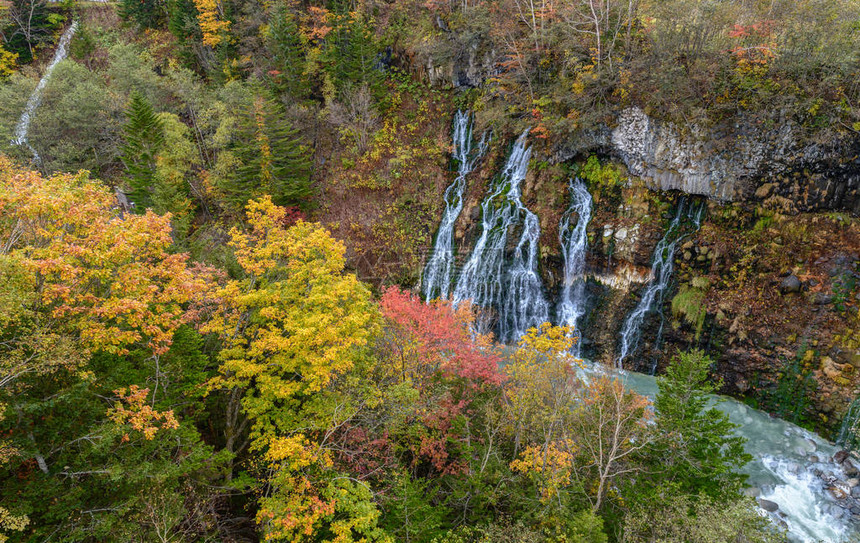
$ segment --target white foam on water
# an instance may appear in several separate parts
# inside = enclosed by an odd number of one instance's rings
[[[824,482],[809,471],[810,465],[804,465],[782,458],[766,455],[761,458],[761,464],[780,482],[773,485],[773,489],[766,493],[762,493],[761,498],[777,503],[780,510],[768,514],[779,524],[780,520],[787,525],[791,538],[801,543],[836,542],[844,541],[847,529],[844,521],[830,514],[829,509],[836,504],[825,499]]]

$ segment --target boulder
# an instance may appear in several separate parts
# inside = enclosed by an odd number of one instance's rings
[[[779,505],[772,501],[764,499],[759,499],[759,503],[760,507],[766,511],[771,513],[775,512],[779,509]]]
[[[756,189],[755,193],[755,197],[759,199],[764,199],[771,195],[775,186],[775,185],[771,183],[767,183],[762,185]]]
[[[833,303],[833,296],[822,292],[819,292],[814,295],[813,299],[813,303],[817,305],[827,305]]]
[[[800,291],[802,286],[800,279],[796,276],[792,274],[786,277],[781,281],[780,286],[780,291],[784,293],[795,293]]]
[[[843,509],[837,505],[834,504],[829,507],[828,510],[829,513],[833,518],[838,519],[842,517],[846,513]]]
[[[835,463],[841,463],[850,457],[850,452],[846,450],[841,450],[834,454],[833,459]],[[822,360],[822,364],[826,360],[833,361],[828,357],[824,357]]]
[[[828,491],[833,498],[837,500],[843,500],[851,496],[850,490],[845,484],[840,482],[833,485],[827,488]]]
[[[831,358],[828,356],[821,357],[820,366],[821,370],[826,376],[832,380],[842,377],[843,366],[837,363]],[[841,451],[834,456],[834,462],[840,463],[847,457],[848,453],[846,451]],[[840,456],[842,452],[846,453],[844,455]]]
[[[743,490],[744,495],[752,498],[756,498],[760,496],[761,495],[761,491],[762,490],[757,487],[750,487]]]

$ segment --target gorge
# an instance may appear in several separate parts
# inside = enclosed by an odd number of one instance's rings
[[[849,543],[860,539],[860,2],[856,0],[774,1],[325,0],[117,2],[14,0],[0,6],[0,542],[285,541],[475,543],[495,542],[666,543]]]
[[[500,338],[515,343],[523,333],[523,328],[507,327],[505,323],[517,317],[509,312],[522,304],[538,307],[543,318],[553,314],[558,324],[573,327],[578,340],[572,353],[580,356],[583,337],[576,322],[587,312],[586,282],[590,275],[586,263],[588,248],[586,229],[592,217],[592,198],[584,182],[579,179],[569,181],[570,203],[559,224],[560,251],[563,256],[563,279],[556,307],[543,310],[547,303],[541,298],[542,286],[537,280],[531,290],[505,289],[506,279],[530,271],[537,278],[535,265],[524,271],[521,249],[531,227],[527,222],[532,216],[527,212],[524,226],[517,223],[516,210],[523,210],[518,190],[525,176],[528,162],[524,133],[516,142],[502,173],[481,206],[482,215],[481,234],[462,269],[455,294],[457,302],[470,301],[496,317]],[[714,397],[715,404],[736,426],[736,434],[746,439],[746,449],[754,459],[742,469],[752,487],[749,492],[777,524],[787,527],[792,540],[807,543],[822,541],[849,541],[860,535],[855,520],[860,509],[860,485],[851,486],[860,472],[860,460],[847,456],[834,444],[810,432],[751,408],[735,400]],[[626,317],[621,328],[617,362],[624,383],[641,393],[653,398],[657,391],[654,381],[646,376],[620,370],[628,356],[634,355],[645,318],[651,311],[659,314],[659,324],[653,341],[657,350],[666,320],[664,295],[677,280],[673,275],[676,253],[686,239],[695,237],[702,225],[707,204],[685,195],[680,197],[672,217],[654,248],[651,267],[636,304]],[[455,252],[450,249],[453,224],[457,217],[450,218],[447,206],[433,252],[433,260],[444,250],[444,270],[458,269]],[[457,157],[462,156],[464,126],[469,126],[468,115],[458,111],[454,123],[454,141]],[[497,215],[498,204],[492,202],[506,191],[515,191],[513,212]],[[464,164],[469,164],[467,174],[473,170],[468,159],[455,159],[460,166],[455,185],[462,206]],[[426,272],[423,278],[425,298],[429,302],[436,290],[436,274]],[[515,246],[507,237],[521,227],[524,233]],[[482,294],[478,279],[493,288]],[[845,418],[847,428],[855,416],[852,409]],[[843,445],[847,438],[844,429],[838,438]],[[448,288],[442,287],[439,291],[444,300]],[[591,373],[607,371],[592,366]],[[656,361],[650,370],[652,376],[656,369]]]

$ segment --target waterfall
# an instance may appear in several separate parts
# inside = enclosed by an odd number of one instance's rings
[[[848,450],[860,450],[860,397],[851,403],[843,418],[836,443]]]
[[[489,194],[481,204],[482,212],[481,233],[472,252],[462,269],[455,288],[453,298],[455,305],[467,300],[479,306],[495,308],[498,313],[498,340],[505,342],[516,340],[529,328],[548,321],[549,306],[544,296],[541,281],[537,271],[539,224],[537,216],[526,208],[521,201],[520,185],[526,175],[532,149],[526,147],[527,129],[516,141],[504,169],[494,183]],[[505,252],[512,227],[522,224],[522,232],[516,245],[511,265],[505,274]]]
[[[585,185],[581,180],[577,179],[569,184],[571,199],[570,206],[561,219],[559,227],[559,238],[564,259],[564,278],[558,310],[558,325],[573,327],[578,340],[574,348],[574,355],[579,356],[581,349],[582,335],[577,325],[580,318],[585,312],[587,300],[585,270],[586,262],[587,240],[586,228],[591,218],[592,208],[592,198]],[[571,230],[571,217],[576,213],[577,220],[575,226]]]
[[[458,165],[458,172],[455,180],[446,190],[444,195],[445,209],[436,237],[432,254],[424,270],[423,277],[424,286],[423,295],[428,302],[435,297],[448,299],[453,278],[455,256],[454,251],[454,225],[462,210],[467,175],[472,172],[477,163],[487,150],[487,133],[482,134],[480,141],[474,144],[472,137],[473,124],[468,113],[458,111],[455,117],[453,137],[454,145],[454,157]]]
[[[508,273],[508,286],[504,293],[505,303],[500,322],[500,336],[508,341],[517,340],[530,328],[537,326],[549,320],[549,305],[544,296],[542,283],[538,271],[538,253],[540,232],[539,221],[536,215],[522,205],[518,189],[515,202],[524,218],[523,231],[514,253],[513,264]]]
[[[51,61],[48,65],[42,77],[30,97],[16,127],[15,136],[12,142],[15,145],[24,145],[28,147],[32,153],[36,163],[39,163],[41,159],[36,151],[29,143],[28,138],[28,134],[32,118],[41,101],[41,95],[49,80],[56,65],[67,57],[69,44],[78,26],[78,21],[73,21],[60,38],[57,48]]]
[[[676,214],[664,235],[655,248],[651,270],[651,280],[646,287],[638,304],[628,316],[622,328],[620,350],[616,365],[620,368],[624,359],[635,351],[638,344],[641,327],[646,316],[652,309],[661,307],[664,295],[672,275],[674,256],[678,243],[688,236],[681,231],[685,217],[692,220],[697,231],[700,226],[704,209],[704,205],[697,206],[692,204],[688,206],[685,198],[681,198]]]

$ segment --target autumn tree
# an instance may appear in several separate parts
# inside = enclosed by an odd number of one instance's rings
[[[230,243],[243,275],[216,287],[209,295],[216,303],[203,330],[217,335],[222,341],[220,377],[210,385],[227,391],[240,389],[243,414],[251,421],[250,450],[267,465],[265,479],[269,490],[261,500],[257,519],[269,539],[350,541],[354,539],[385,540],[385,535],[376,525],[379,514],[365,485],[337,472],[333,464],[329,430],[348,419],[353,406],[339,402],[332,383],[351,371],[373,331],[376,318],[367,289],[353,276],[343,273],[345,248],[320,226],[300,221],[290,228],[284,226],[286,210],[273,204],[268,196],[247,204],[247,229],[233,228]]]
[[[202,33],[202,41],[204,45],[214,48],[229,38],[230,20],[226,17],[223,4],[217,0],[193,0],[198,12],[197,17],[200,29]]]
[[[599,511],[606,500],[608,488],[624,476],[629,476],[643,469],[636,456],[647,449],[652,439],[648,424],[651,417],[648,399],[626,388],[618,379],[608,376],[595,376],[583,391],[582,406],[575,417],[574,432],[581,437],[576,443],[582,467],[578,473],[592,490],[586,493],[594,511]]]
[[[608,67],[611,71],[616,57],[620,57],[618,50],[622,39],[625,46],[629,46],[635,20],[638,14],[639,0],[576,0],[571,2],[560,2],[559,16],[568,31],[585,38],[586,49],[592,50],[592,59],[599,72],[605,62]]]
[[[584,378],[576,373],[576,364],[582,364],[569,354],[574,339],[567,328],[544,325],[539,329],[532,329],[520,341],[520,346],[506,370],[510,378],[506,395],[509,413],[506,418],[511,426],[517,459],[513,465],[520,472],[539,475],[541,499],[546,502],[552,498],[560,506],[576,497],[584,497],[593,511],[598,512],[605,501],[607,488],[617,479],[640,469],[636,455],[650,443],[647,421],[649,416],[647,399],[626,388],[614,377],[603,375],[590,375]]]
[[[2,43],[0,43],[0,77],[5,78],[15,73],[17,67],[16,62],[18,58],[18,54],[9,51],[5,49]]]
[[[20,55],[22,62],[28,62],[34,59],[36,48],[40,45],[49,40],[52,32],[59,25],[56,16],[52,17],[48,9],[48,3],[44,0],[13,0],[7,4],[8,12],[3,14],[5,20],[11,23],[4,33],[4,39],[8,48],[12,53]]]
[[[521,447],[537,443],[547,451],[557,441],[566,439],[571,415],[577,410],[577,388],[581,385],[574,369],[582,362],[574,358],[570,353],[576,339],[572,335],[569,328],[552,326],[545,322],[540,328],[530,330],[521,338],[509,364],[504,367],[509,380],[506,389],[507,422],[514,426],[511,430],[515,455],[519,454]]]
[[[0,158],[0,290],[0,306],[6,308],[0,328],[0,402],[4,410],[0,426],[5,464],[0,466],[0,479],[29,517],[33,537],[46,537],[60,529],[73,540],[87,534],[101,539],[141,529],[134,519],[147,505],[137,498],[179,496],[191,481],[211,480],[204,471],[221,463],[202,442],[193,424],[184,423],[173,409],[181,393],[201,383],[199,358],[180,356],[184,325],[190,317],[185,308],[202,284],[187,266],[186,256],[167,252],[172,244],[169,219],[152,213],[122,216],[110,190],[84,173],[47,177],[19,168]],[[174,498],[175,514],[172,526],[185,516],[185,506]],[[131,446],[137,435],[145,446]],[[38,507],[50,500],[52,508]]]
[[[498,368],[500,358],[487,336],[473,337],[471,329],[475,318],[470,309],[464,306],[454,311],[449,302],[438,300],[426,305],[415,295],[391,287],[383,293],[380,307],[387,324],[378,345],[381,361],[394,377],[397,384],[410,387],[417,393],[416,418],[421,423],[412,429],[412,436],[407,445],[415,462],[427,462],[427,468],[441,475],[482,472],[486,466],[486,459],[475,457],[472,443],[486,440],[491,446],[499,437],[497,427],[486,427],[486,421],[482,419],[484,403],[498,397],[504,377]],[[464,420],[471,420],[472,424],[461,425]]]

